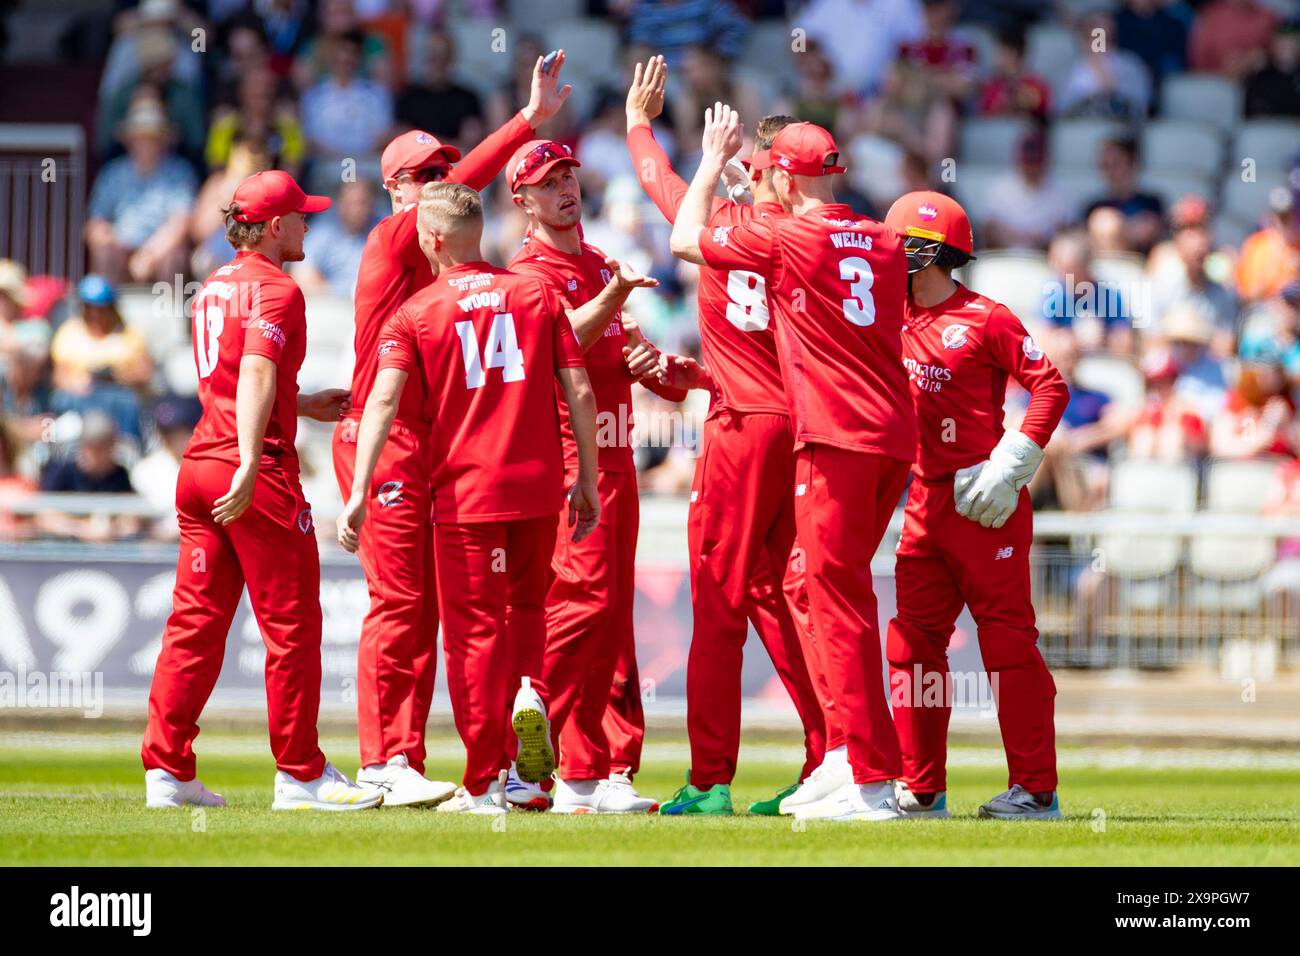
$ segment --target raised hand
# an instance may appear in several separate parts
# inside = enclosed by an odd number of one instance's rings
[[[634,69],[634,76],[628,91],[626,106],[627,121],[629,129],[637,125],[647,125],[662,113],[664,102],[667,67],[662,54],[650,58],[645,64],[637,63]]]
[[[629,292],[633,289],[641,287],[652,288],[659,286],[658,280],[641,274],[628,264],[620,262],[612,258],[606,258],[605,264],[613,274],[612,281],[620,291],[625,291]]]
[[[533,70],[529,103],[523,110],[524,117],[535,129],[539,124],[557,113],[572,92],[572,84],[559,85],[560,76],[566,58],[563,50],[557,50],[550,71],[544,73],[542,68],[545,57],[538,57]]]
[[[717,102],[714,107],[706,109],[702,138],[702,151],[705,157],[723,164],[738,153],[743,142],[743,127],[738,113],[725,103]]]

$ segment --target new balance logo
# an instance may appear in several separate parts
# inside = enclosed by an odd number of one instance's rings
[[[807,483],[797,483],[795,489],[795,496],[802,496],[806,494],[807,488]]]
[[[995,552],[995,560],[1000,560],[1012,557],[1014,549],[1011,545],[1006,547],[1000,548]]]
[[[691,503],[698,502],[699,494],[698,490],[692,490],[689,499]]]

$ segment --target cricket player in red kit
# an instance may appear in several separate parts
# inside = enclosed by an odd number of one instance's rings
[[[905,194],[893,204],[885,221],[905,236],[911,279],[901,347],[917,411],[919,445],[896,562],[897,615],[889,624],[887,643],[893,710],[903,757],[903,773],[898,785],[900,809],[909,817],[947,817],[945,772],[947,732],[952,703],[946,649],[963,604],[975,618],[982,661],[991,682],[1009,769],[1009,789],[980,808],[982,817],[1025,819],[1059,818],[1053,715],[1055,685],[1038,648],[1028,569],[1033,523],[1027,487],[1069,399],[1067,383],[1009,309],[954,282],[950,272],[972,258],[974,237],[962,206],[943,194],[925,191]],[[1003,406],[1008,378],[1013,378],[1031,394],[1019,431],[1004,431]]]
[[[349,550],[357,549],[375,464],[412,379],[417,380],[429,423],[438,594],[454,717],[468,756],[462,792],[439,809],[475,813],[504,813],[507,796],[497,777],[512,761],[507,745],[511,714],[508,696],[518,670],[539,677],[545,641],[544,605],[560,510],[565,496],[559,413],[554,397],[557,384],[564,395],[579,468],[571,500],[570,524],[581,515],[574,539],[590,534],[597,521],[595,405],[579,346],[558,296],[536,277],[513,274],[484,262],[480,250],[483,220],[481,199],[469,186],[438,182],[422,188],[418,209],[421,248],[439,265],[439,279],[407,301],[386,325],[379,344],[379,371],[359,428],[356,478],[338,527],[340,542]]]
[[[638,380],[670,401],[681,401],[687,393],[658,383],[658,354],[633,326],[630,333],[620,311],[633,288],[658,285],[581,240],[581,192],[572,168],[580,165],[560,143],[537,141],[522,146],[506,168],[515,202],[529,218],[529,234],[510,270],[539,277],[561,298],[582,348],[598,410],[600,524],[592,535],[579,544],[559,536],[553,562],[554,579],[547,600],[547,643],[542,682],[560,760],[553,810],[562,813],[653,812],[658,803],[636,793],[627,775],[614,776],[604,722],[619,656],[632,644],[636,544],[639,520],[639,503],[631,440],[631,385]],[[560,396],[564,432],[566,469],[572,475],[578,464],[567,409]]]
[[[795,514],[798,542],[804,554],[809,613],[818,643],[804,646],[810,672],[820,671],[843,730],[846,748],[831,748],[822,764],[779,808],[800,816],[855,820],[883,820],[899,818],[892,782],[901,770],[897,738],[885,694],[871,562],[901,494],[916,447],[915,414],[899,354],[907,271],[901,237],[889,228],[834,202],[829,175],[843,171],[830,133],[810,123],[789,124],[776,135],[770,149],[751,158],[752,169],[772,169],[772,186],[789,216],[752,219],[740,225],[707,227],[714,184],[741,141],[739,120],[727,105],[706,111],[702,161],[678,213],[671,240],[675,255],[712,268],[751,271],[764,277],[775,316],[778,353],[796,435]]]
[[[266,689],[271,747],[277,765],[273,809],[357,810],[380,805],[383,794],[355,787],[326,760],[318,745],[317,726],[321,677],[321,624],[319,562],[310,507],[302,493],[295,442],[297,415],[336,421],[349,400],[345,389],[300,395],[296,379],[306,352],[305,298],[282,268],[284,262],[302,260],[307,214],[329,208],[328,198],[306,195],[286,172],[270,171],[251,175],[238,186],[226,215],[227,237],[238,251],[234,260],[209,276],[193,300],[193,337],[202,415],[181,462],[176,497],[181,542],[173,600],[149,694],[148,723],[142,748],[148,807],[221,806],[226,802],[197,780],[193,742],[199,732],[198,719],[220,674],[228,632],[245,586],[266,647]]]
[[[376,469],[371,490],[374,504],[361,531],[359,553],[372,601],[361,630],[358,654],[358,724],[361,765],[357,782],[386,789],[388,805],[435,803],[453,791],[450,784],[424,780],[425,732],[436,670],[437,610],[427,571],[434,554],[433,534],[429,521],[428,450],[418,438],[427,430],[422,399],[414,386],[404,398]],[[462,159],[458,150],[417,129],[401,134],[386,147],[380,161],[395,212],[373,228],[364,247],[355,294],[355,359],[352,409],[335,430],[333,446],[335,471],[344,501],[351,494],[357,426],[377,373],[380,329],[403,302],[434,279],[434,268],[418,246],[415,200],[422,184],[446,179],[481,189],[495,177],[515,149],[533,135],[532,127],[558,111],[571,89],[557,87],[565,56],[560,50],[545,73],[540,57],[534,69],[531,100],[523,110]]]
[[[806,760],[799,778],[807,777],[822,761],[826,744],[823,718],[781,584],[794,539],[794,441],[770,319],[764,278],[756,274],[704,268],[700,274],[697,310],[705,375],[669,381],[682,385],[710,387],[711,400],[693,485],[688,526],[694,626],[687,669],[687,725],[692,758],[686,784],[659,812],[665,815],[725,815],[732,812],[730,784],[735,774],[740,737],[742,652],[751,620],[798,712],[805,731]],[[636,66],[627,101],[628,146],[642,186],[671,224],[688,186],[675,172],[649,126],[662,109],[667,68],[660,56]],[[757,174],[753,204],[714,199],[709,225],[738,225],[754,217],[784,215],[766,173]],[[755,148],[768,148],[775,133],[793,119],[771,116],[760,123]],[[750,813],[777,813],[778,798],[750,806]],[[665,370],[698,368],[693,363],[676,361]]]

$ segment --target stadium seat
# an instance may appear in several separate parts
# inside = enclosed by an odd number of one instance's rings
[[[620,85],[626,83],[620,61],[620,39],[618,31],[612,24],[592,18],[577,18],[552,22],[543,30],[547,45],[550,49],[563,48],[566,53],[566,75],[571,69],[574,75],[588,79],[594,87],[599,83]]]
[[[1258,578],[1275,562],[1277,549],[1276,542],[1270,535],[1208,532],[1194,536],[1189,549],[1190,569],[1198,579],[1195,595],[1197,606],[1203,609],[1230,610],[1240,611],[1255,607],[1263,594]],[[1205,507],[1207,513],[1254,515],[1260,514],[1279,466],[1278,460],[1235,461],[1219,460],[1210,463],[1206,475]]]
[[[1154,120],[1144,127],[1141,136],[1141,158],[1144,168],[1188,172],[1207,176],[1218,173],[1222,164],[1223,144],[1218,128],[1206,123],[1189,120]]]
[[[1222,513],[1260,514],[1277,474],[1282,459],[1240,460],[1214,460],[1209,463],[1206,474],[1204,506],[1206,510]]]
[[[1104,393],[1118,406],[1133,409],[1141,407],[1145,394],[1145,383],[1141,373],[1131,361],[1115,355],[1098,353],[1084,356],[1078,360],[1074,375],[1075,380],[1080,386]]]
[[[1025,322],[1032,325],[1037,321],[1042,309],[1043,286],[1052,278],[1042,253],[989,251],[980,253],[978,258],[966,267],[968,287],[1003,304]]]
[[[1106,192],[1106,183],[1098,171],[1092,168],[1067,166],[1053,168],[1051,174],[1057,185],[1079,216],[1089,203],[1102,197]]]
[[[506,19],[513,24],[548,23],[580,17],[584,14],[586,6],[585,0],[507,0],[506,8],[508,12]]]
[[[1189,195],[1199,196],[1213,203],[1217,192],[1217,184],[1211,176],[1192,171],[1160,168],[1154,169],[1148,168],[1143,170],[1139,178],[1139,187],[1144,190],[1156,194],[1162,201],[1167,209],[1183,197]]]
[[[956,169],[956,178],[952,185],[954,197],[962,204],[976,229],[988,219],[990,192],[996,181],[1007,173],[1005,167],[997,164],[980,164],[968,162],[958,162]]]
[[[1049,160],[1055,168],[1075,168],[1096,169],[1100,147],[1107,139],[1126,134],[1127,128],[1124,124],[1114,120],[1098,118],[1059,119],[1051,125],[1049,135]]]
[[[182,316],[182,303],[174,302],[175,295],[157,295],[150,288],[143,286],[121,288],[118,294],[118,310],[127,326],[135,330],[144,340],[155,363],[161,362],[174,347],[189,344],[188,321]]]
[[[500,52],[493,49],[495,22],[490,20],[467,20],[453,19],[448,28],[456,43],[456,75],[477,90],[500,83],[506,79],[513,63],[513,54]],[[513,38],[507,35],[507,43],[513,42]]]
[[[1077,37],[1073,31],[1061,24],[1050,22],[1041,22],[1029,27],[1026,36],[1025,68],[1028,72],[1044,78],[1052,90],[1054,100],[1058,97],[1062,87],[1080,53]]]
[[[961,126],[959,155],[961,163],[1000,164],[1008,166],[1014,162],[1017,146],[1031,122],[1025,117],[974,117],[964,121]]]
[[[1162,88],[1160,114],[1166,119],[1195,120],[1208,123],[1225,132],[1233,130],[1240,121],[1242,106],[1242,95],[1240,86],[1220,76],[1206,73],[1187,73],[1167,77]]]
[[[904,190],[901,168],[904,155],[903,148],[893,140],[873,134],[860,134],[849,142],[847,176],[854,189],[886,209]]]
[[[738,56],[738,64],[763,71],[780,79],[792,76],[796,70],[792,44],[791,25],[783,20],[756,23],[751,30]]]
[[[1240,170],[1232,170],[1227,173],[1222,181],[1221,210],[1250,231],[1259,228],[1268,206],[1269,194],[1273,189],[1285,186],[1285,177],[1282,173],[1260,174],[1253,182],[1243,181]]]
[[[1187,515],[1195,510],[1197,498],[1197,475],[1191,465],[1146,460],[1128,459],[1117,462],[1112,468],[1110,480],[1110,509],[1117,512],[1153,515]],[[1182,541],[1179,536],[1154,533],[1106,532],[1100,536],[1099,545],[1104,556],[1108,573],[1125,578],[1147,579],[1169,575],[1177,568],[1182,550]]]
[[[1232,152],[1233,163],[1239,165],[1245,158],[1254,159],[1257,170],[1288,170],[1300,160],[1300,123],[1294,119],[1250,119],[1240,126],[1233,141]]]

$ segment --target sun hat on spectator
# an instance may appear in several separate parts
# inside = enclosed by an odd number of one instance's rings
[[[455,146],[441,143],[437,138],[422,130],[410,130],[394,138],[385,148],[381,156],[381,173],[385,181],[395,178],[402,170],[416,170],[432,166],[450,165],[460,160],[462,154]]]
[[[116,300],[116,293],[111,283],[103,276],[96,274],[88,274],[78,284],[78,298],[85,304],[95,306],[112,306]]]
[[[235,190],[232,201],[240,206],[240,211],[232,216],[235,220],[244,223],[263,222],[295,212],[316,213],[328,209],[331,205],[330,197],[306,194],[288,173],[280,170],[270,170],[256,173],[244,179]]]
[[[169,139],[172,134],[172,126],[162,106],[154,100],[139,100],[131,105],[126,116],[117,127],[118,138],[124,141],[133,136],[151,136],[162,139]]]
[[[1207,345],[1213,335],[1209,322],[1195,306],[1186,304],[1173,307],[1166,312],[1161,323],[1161,332],[1164,338],[1171,342],[1181,342],[1199,345]]]
[[[9,297],[20,309],[26,305],[27,299],[26,288],[27,278],[25,270],[20,264],[11,260],[5,259],[0,261],[0,293]]]
[[[778,132],[769,149],[755,152],[750,161],[751,169],[778,168],[795,175],[822,176],[846,172],[846,167],[839,165],[839,149],[832,135],[825,129],[808,121],[787,125]]]

